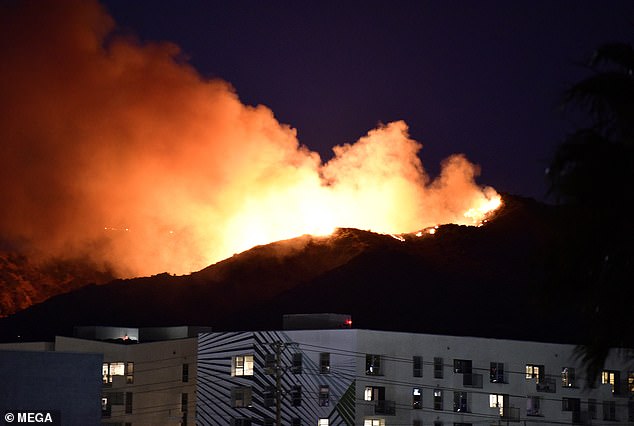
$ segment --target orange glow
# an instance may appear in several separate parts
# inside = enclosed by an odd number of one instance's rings
[[[334,158],[324,163],[318,154],[301,145],[294,128],[277,121],[269,107],[244,105],[228,82],[204,78],[181,59],[179,48],[169,43],[145,43],[111,34],[115,24],[96,1],[70,1],[13,3],[0,13],[0,24],[11,36],[0,41],[3,54],[0,81],[3,104],[10,105],[0,117],[0,137],[4,149],[0,158],[0,180],[16,184],[1,186],[0,234],[23,242],[51,257],[83,256],[115,269],[122,276],[148,275],[165,271],[182,274],[195,271],[254,246],[307,234],[328,236],[336,227],[351,227],[391,235],[402,241],[401,235],[445,223],[477,225],[502,202],[495,190],[475,183],[479,170],[462,155],[454,155],[443,162],[441,174],[433,180],[425,173],[419,155],[422,145],[409,137],[407,124],[400,120],[376,127],[354,143],[334,146]]]

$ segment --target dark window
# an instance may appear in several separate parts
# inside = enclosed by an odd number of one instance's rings
[[[232,402],[232,406],[236,408],[243,408],[252,406],[251,398],[252,394],[250,387],[235,387],[231,389]]]
[[[455,391],[454,394],[454,412],[469,412],[468,407],[468,397],[467,392]]]
[[[374,375],[374,376],[382,374],[381,365],[381,355],[371,354],[366,354],[366,375]]]
[[[505,383],[504,374],[504,364],[499,362],[491,362],[490,365],[490,382],[493,383]]]
[[[291,422],[291,426],[301,426],[301,419],[299,418],[292,418]]]
[[[615,401],[603,401],[603,420],[615,421],[616,419],[616,405]]]
[[[318,403],[319,401],[319,406],[329,406],[330,401],[329,400],[329,386],[327,385],[321,385],[319,389],[319,398]]]
[[[276,366],[276,354],[274,353],[266,353],[265,356],[265,363],[264,368],[265,374],[275,374]]]
[[[330,373],[330,353],[325,352],[321,352],[323,353],[320,353],[320,372],[321,374],[325,374]]]
[[[265,418],[264,421],[264,426],[274,426],[274,419],[270,418]]]
[[[234,426],[251,426],[252,423],[250,418],[233,418],[231,421],[231,425]]]
[[[181,396],[181,405],[182,419],[181,426],[187,426],[188,414],[188,394],[186,393],[182,393]]]
[[[183,364],[182,365],[182,382],[188,382],[189,380],[189,364],[185,363]]]
[[[422,377],[423,373],[423,368],[422,370],[423,365],[422,358],[421,356],[413,356],[413,377]]]
[[[439,357],[435,357],[434,360],[434,378],[437,378],[442,379],[443,377],[443,358]]]
[[[111,415],[111,409],[112,405],[108,396],[103,396],[101,399],[101,416],[104,417],[110,417]]]
[[[267,386],[264,388],[263,395],[263,405],[266,407],[271,407],[276,404],[275,403],[275,387],[273,386]]]
[[[291,390],[291,400],[292,406],[296,407],[301,405],[302,401],[302,389],[301,385],[294,385]]]
[[[454,373],[467,374],[471,374],[472,370],[472,360],[454,359]]]
[[[588,414],[591,420],[592,419],[596,419],[597,417],[597,404],[596,399],[589,399],[588,402]]]
[[[299,352],[297,353],[293,353],[291,372],[294,374],[301,374],[303,369],[303,354]]]
[[[125,413],[128,414],[132,413],[133,409],[133,393],[131,392],[126,392],[125,401]]]
[[[571,398],[565,397],[563,398],[562,399],[562,411],[570,411],[579,412],[580,410],[580,399],[576,398]]]

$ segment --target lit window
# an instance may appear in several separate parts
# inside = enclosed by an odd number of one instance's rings
[[[561,376],[562,380],[562,387],[575,387],[575,369],[570,367],[564,367],[562,370]]]
[[[318,421],[318,426],[329,426],[329,419],[327,418],[320,418]]]
[[[434,410],[443,410],[443,395],[442,390],[438,389],[434,389],[433,395],[434,397]]]
[[[628,386],[628,390],[630,393],[634,393],[634,372],[628,372],[628,381],[627,379]]]
[[[618,388],[617,386],[619,382],[619,372],[612,370],[602,370],[601,383],[610,385],[613,393],[618,393]]]
[[[130,384],[134,383],[134,363],[132,362],[127,362],[126,365],[126,384]]]
[[[541,378],[544,373],[543,369],[544,371],[543,365],[526,364],[526,379],[535,379],[536,383],[540,383]]]
[[[364,397],[365,401],[373,401],[384,400],[385,398],[385,389],[384,387],[372,386],[366,386],[364,392]]]
[[[113,362],[107,363],[107,362],[102,364],[102,380],[104,384],[110,384],[113,380],[113,376],[124,376],[126,373],[126,363],[122,362]],[[129,364],[133,367],[133,363],[127,363]]]
[[[252,392],[250,387],[234,387],[231,391],[232,402],[232,406],[236,408],[243,408],[252,406],[251,398]]]
[[[231,373],[232,376],[251,376],[254,374],[253,365],[253,355],[237,355],[232,358],[232,362]]]
[[[413,397],[412,408],[415,409],[422,409],[422,392],[421,388],[413,388],[412,397]]]
[[[385,419],[365,419],[364,422],[364,426],[385,426]]]
[[[490,394],[490,408],[498,408],[499,413],[500,417],[504,415],[504,403],[505,395],[501,394]]]

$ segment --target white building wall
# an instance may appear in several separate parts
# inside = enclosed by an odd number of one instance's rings
[[[138,425],[171,425],[184,424],[184,414],[187,418],[187,424],[194,424],[196,393],[196,379],[197,339],[192,338],[126,345],[57,336],[55,343],[56,351],[104,353],[104,362],[133,362],[133,382],[128,384],[125,376],[112,376],[112,383],[103,385],[102,395],[106,396],[120,392],[124,394],[122,404],[112,405],[110,416],[102,418],[102,424],[116,423]],[[126,413],[126,399],[132,394],[132,413]],[[183,364],[188,364],[188,382],[183,382]],[[182,411],[182,396],[187,393],[187,412]]]
[[[319,417],[330,418],[330,425],[346,423],[345,417],[332,412],[342,394],[333,394],[329,408],[316,406],[317,385],[337,379],[345,385],[354,382],[354,425],[363,425],[374,419],[381,425],[423,425],[433,425],[436,421],[448,426],[455,423],[488,424],[513,423],[522,425],[567,424],[584,421],[588,422],[588,399],[596,399],[596,418],[589,422],[596,425],[604,425],[603,402],[614,403],[616,407],[616,419],[620,425],[632,424],[627,405],[632,403],[632,394],[612,395],[611,385],[599,385],[594,389],[588,389],[584,380],[584,371],[574,355],[574,346],[545,343],[362,330],[296,330],[283,332],[253,333],[260,340],[283,338],[297,344],[297,349],[304,354],[306,364],[319,366],[319,353],[331,352],[331,370],[327,375],[314,371],[306,371],[304,399],[303,415],[293,407],[285,407],[286,418],[301,417],[302,425],[317,425]],[[365,400],[365,386],[384,387],[384,400],[394,401],[394,414],[376,413],[376,402]],[[453,372],[455,359],[471,361],[473,375],[481,375],[481,384],[475,387],[465,386],[463,374]],[[526,378],[526,364],[543,365],[542,385],[547,378],[554,382],[553,392],[539,391],[534,378]],[[214,372],[213,381],[201,376],[199,386],[218,389],[230,387],[230,375],[221,369]],[[366,375],[366,354],[381,354],[382,376]],[[617,356],[610,356],[604,368],[620,371],[622,383],[628,377],[628,367]],[[490,362],[504,363],[505,383],[490,383]],[[504,402],[508,418],[500,418],[498,408],[490,407],[490,394],[508,395]],[[576,383],[574,388],[562,388],[561,372],[564,367],[575,368]],[[454,412],[454,392],[467,392],[468,412]],[[260,409],[255,407],[251,409],[240,409],[240,417],[252,419],[252,424],[264,424]],[[563,410],[563,398],[579,398],[580,408],[578,413]],[[527,398],[540,397],[540,410],[537,416],[527,412]],[[414,355],[423,357],[423,377],[413,377],[413,359]],[[415,387],[422,390],[422,409],[414,409],[412,392]],[[434,360],[437,356],[443,360],[443,379],[434,378]],[[225,404],[228,420],[233,412],[229,402],[219,391],[215,396],[218,405]],[[443,394],[442,411],[434,408],[434,390],[441,390]],[[209,341],[223,340],[223,333],[209,333]],[[210,416],[199,424],[215,424]],[[254,382],[261,373],[256,370]],[[222,353],[228,360],[231,353]]]

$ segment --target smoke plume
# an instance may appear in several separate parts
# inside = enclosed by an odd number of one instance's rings
[[[126,276],[161,272],[188,273],[256,245],[306,234],[327,234],[337,227],[352,227],[386,233],[403,233],[442,223],[476,223],[464,213],[481,207],[497,196],[492,189],[479,187],[474,180],[479,170],[459,154],[445,161],[440,177],[432,181],[426,176],[418,155],[421,145],[409,138],[407,125],[400,121],[377,127],[353,144],[334,147],[334,158],[323,165],[318,154],[299,144],[294,128],[278,122],[268,107],[243,105],[228,82],[205,78],[183,60],[178,47],[169,43],[148,43],[114,33],[115,23],[97,1],[5,2],[0,8],[0,24],[5,35],[0,39],[0,174],[1,184],[0,236],[46,257],[87,257]]]

